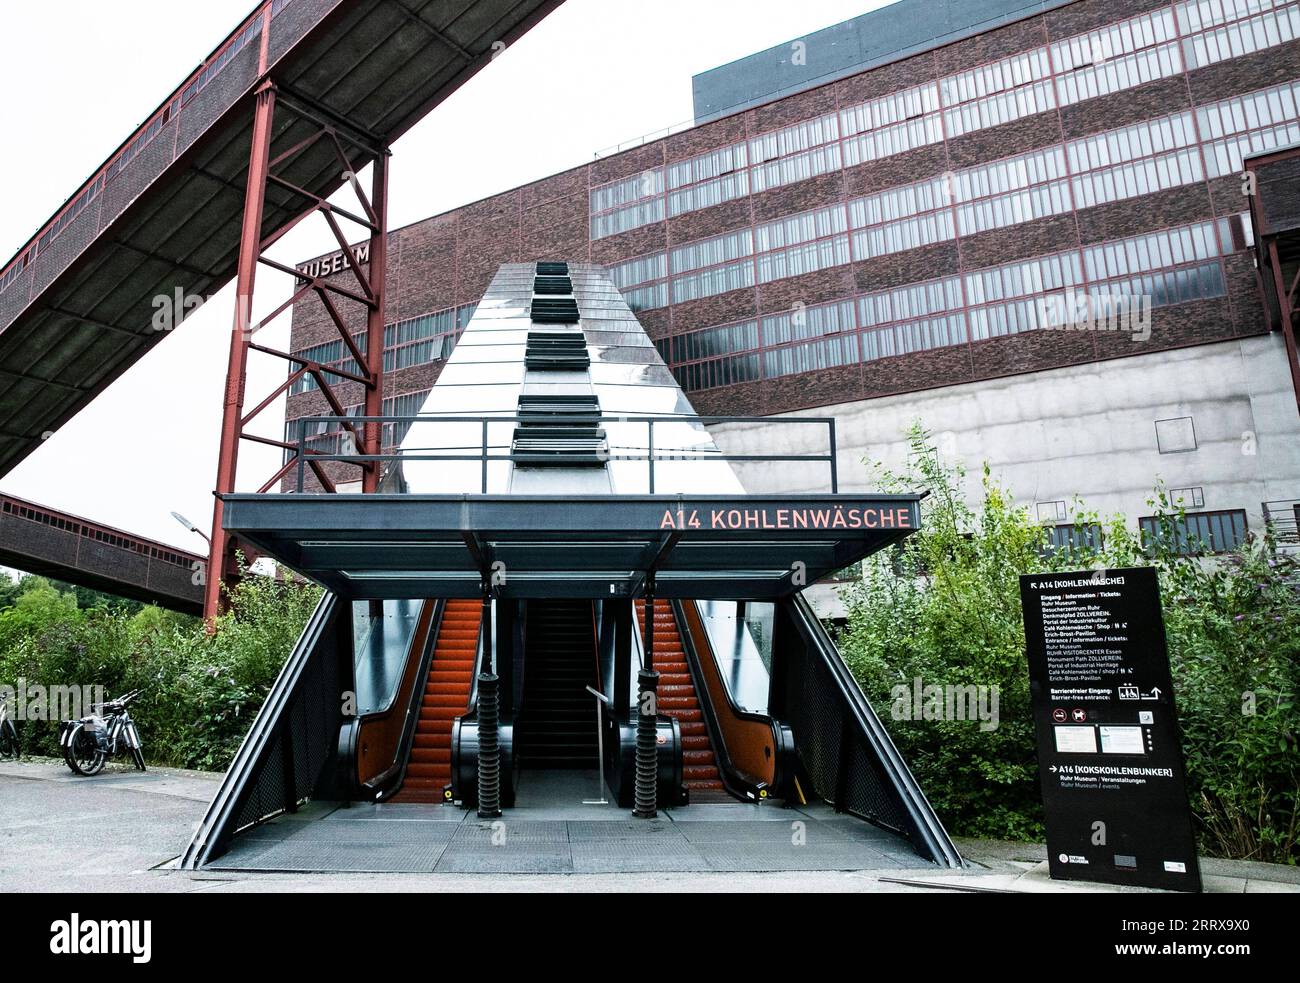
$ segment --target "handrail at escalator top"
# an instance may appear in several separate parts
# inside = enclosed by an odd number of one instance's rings
[[[466,705],[466,709],[459,719],[468,720],[477,718],[477,707],[479,680],[480,676],[485,672],[485,665],[490,666],[490,653],[484,645],[484,619],[480,617],[471,682]],[[487,617],[493,618],[493,633],[494,645],[496,644],[495,621],[495,603],[488,606]]]

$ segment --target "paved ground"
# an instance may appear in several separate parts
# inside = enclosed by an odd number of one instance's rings
[[[803,870],[754,873],[698,870],[585,873],[577,862],[574,873],[556,874],[439,872],[392,874],[356,873],[296,874],[213,871],[190,873],[168,867],[183,848],[217,785],[214,775],[161,769],[144,774],[112,768],[94,779],[75,778],[60,762],[0,762],[0,892],[45,891],[235,892],[348,890],[425,891],[703,891],[970,891],[1055,892],[1104,889],[1049,881],[1042,845],[965,841],[958,843],[972,866],[964,872],[942,871],[921,865],[904,869],[896,857],[887,866],[865,870]],[[1300,871],[1268,865],[1203,860],[1206,889],[1217,892],[1300,891]],[[707,856],[709,818],[699,811],[699,844],[684,830],[675,830],[695,853]],[[375,810],[364,805],[335,814],[348,828],[374,819],[354,818]],[[283,843],[291,831],[260,834]],[[450,826],[470,828],[453,810]],[[770,808],[767,813],[788,820],[790,814]],[[584,819],[560,819],[561,824],[582,823]],[[520,816],[515,825],[535,820]]]
[[[497,822],[479,820],[473,812],[440,804],[319,804],[262,825],[237,838],[227,853],[209,867],[227,870],[289,872],[592,874],[875,870],[920,873],[933,872],[934,865],[916,855],[902,838],[832,810],[823,804],[794,808],[729,801],[693,804],[685,808],[661,811],[658,820],[640,821],[612,803],[583,802],[596,794],[597,774],[593,771],[527,772],[516,804]]]

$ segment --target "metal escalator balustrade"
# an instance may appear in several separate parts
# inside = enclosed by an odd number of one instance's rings
[[[916,852],[942,866],[961,867],[961,857],[909,768],[805,598],[799,595],[778,601],[774,643],[773,711],[792,727],[799,756],[816,794],[835,808],[907,837]]]
[[[711,637],[701,610],[702,603],[714,610],[729,606],[734,613],[740,606],[734,602],[701,602],[685,599],[671,602],[688,664],[701,699],[704,719],[715,748],[719,772],[728,793],[754,802],[772,796],[799,804],[806,802],[797,782],[799,767],[792,733],[789,726],[765,713],[771,676],[768,667],[754,658],[747,668],[753,671],[744,683],[752,691],[761,687],[763,698],[750,704],[762,706],[762,713],[738,704],[734,687],[743,681],[733,660],[724,671],[725,658]],[[741,628],[740,619],[733,617],[731,637],[722,641],[736,649],[749,640],[748,631]]]
[[[339,796],[339,789],[330,784],[336,737],[344,720],[338,694],[355,688],[351,676],[352,630],[349,606],[327,592],[309,619],[198,826],[180,861],[183,869],[197,869],[222,854],[236,832],[281,812],[293,811],[307,798]]]
[[[403,785],[388,801],[400,803],[432,803],[445,801],[444,790],[450,786],[452,775],[451,735],[455,718],[465,713],[469,702],[473,679],[474,662],[480,634],[482,606],[478,600],[454,599],[447,602],[422,697]]]

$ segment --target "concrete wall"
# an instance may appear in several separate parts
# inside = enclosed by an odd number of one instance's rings
[[[934,433],[944,456],[963,459],[969,469],[968,495],[978,495],[980,463],[986,460],[1022,505],[1064,500],[1070,509],[1076,496],[1104,515],[1122,511],[1135,526],[1137,516],[1151,514],[1146,502],[1158,476],[1172,488],[1202,487],[1205,510],[1245,508],[1252,529],[1261,526],[1261,502],[1300,497],[1300,444],[1295,437],[1299,422],[1281,337],[1276,334],[967,384],[932,391],[840,404],[794,414],[798,416],[833,416],[837,419],[841,491],[864,490],[872,485],[863,458],[900,468],[908,451],[903,433],[918,418]],[[713,427],[716,441],[725,453],[785,453],[825,448],[824,429],[775,423]],[[826,468],[780,465],[736,465],[750,493],[826,490]],[[1191,416],[1196,449],[1162,454],[1154,422]]]

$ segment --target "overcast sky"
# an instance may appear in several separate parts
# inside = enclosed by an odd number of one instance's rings
[[[390,225],[404,225],[590,160],[597,151],[691,118],[691,75],[887,4],[885,0],[707,0],[569,0],[395,144],[390,195]],[[253,7],[251,0],[216,0],[179,4],[174,0],[48,0],[41,4],[6,4],[0,43],[0,86],[6,154],[0,155],[0,186],[5,189],[0,235],[0,263],[7,260]],[[0,482],[0,490],[199,552],[205,544],[168,517],[176,509],[206,529],[210,519],[233,293],[227,287]],[[289,265],[333,248],[323,223],[285,238],[272,255]],[[244,442],[240,457],[239,487],[255,489],[275,470],[278,452]],[[284,378],[285,363],[255,354],[245,406],[251,407]],[[538,86],[569,95],[564,127],[530,108]],[[288,296],[289,283],[261,272],[257,308],[267,312]],[[279,435],[283,421],[283,403],[265,411],[261,432]],[[277,348],[287,344],[288,316],[258,339]]]

